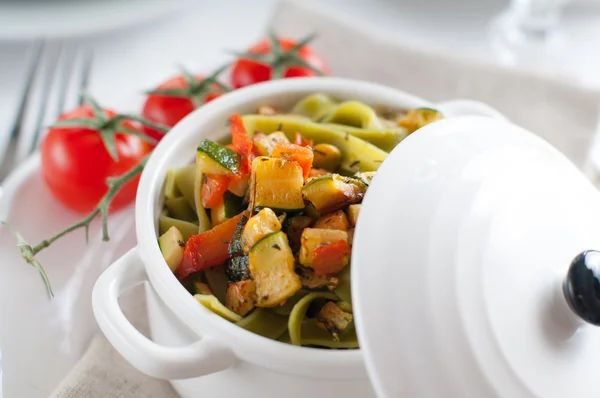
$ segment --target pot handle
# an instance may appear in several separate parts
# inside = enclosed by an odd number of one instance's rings
[[[456,99],[448,101],[442,102],[435,104],[435,108],[441,111],[443,115],[448,117],[465,116],[485,116],[501,120],[508,121],[508,119],[498,111],[490,106],[482,102],[466,99]]]
[[[162,346],[150,340],[143,335],[127,320],[120,307],[118,299],[123,292],[133,287],[148,281],[145,268],[137,252],[137,248],[134,248],[120,258],[105,271],[97,281],[93,289],[92,300],[94,314],[100,328],[111,343],[122,356],[135,367],[147,375],[157,378],[170,380],[197,377],[221,371],[231,367],[235,361],[235,356],[229,347],[210,337],[204,336],[198,341],[186,346],[174,347]]]

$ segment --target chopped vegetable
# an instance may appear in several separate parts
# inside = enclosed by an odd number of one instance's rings
[[[277,131],[267,135],[261,133],[257,134],[253,137],[254,144],[260,156],[270,156],[275,146],[280,143],[289,144],[290,142],[284,133]]]
[[[369,143],[351,135],[341,130],[303,119],[282,115],[271,117],[256,115],[243,115],[244,123],[248,131],[261,131],[267,133],[277,131],[283,131],[289,139],[293,139],[296,132],[299,132],[305,137],[314,141],[315,144],[324,143],[331,144],[339,148],[342,153],[342,162],[341,169],[348,171],[359,171],[356,167],[353,168],[349,166],[358,160],[360,163],[360,171],[376,171],[387,156],[386,152]]]
[[[211,174],[204,174],[204,182],[201,189],[201,203],[204,208],[214,208],[223,202],[223,196],[228,188],[230,179],[227,175]]]
[[[352,248],[354,236],[355,230],[355,228],[351,228],[347,230],[348,236],[348,243]]]
[[[311,140],[307,139],[304,137],[298,132],[296,132],[294,140],[294,144],[299,146],[312,148],[314,144],[315,143]]]
[[[239,315],[244,316],[254,309],[256,298],[256,287],[254,281],[250,279],[246,279],[238,282],[228,284],[225,300],[226,307]]]
[[[231,178],[228,187],[228,191],[235,195],[239,197],[244,197],[248,188],[249,184],[249,176],[239,176],[239,178]]]
[[[234,151],[204,138],[197,149],[197,157],[196,162],[201,171],[205,174],[213,174],[230,175],[237,174],[240,169],[240,156]]]
[[[214,227],[233,217],[237,215],[243,211],[243,198],[237,196],[227,191],[223,195],[222,201],[216,206],[211,210],[211,216],[212,226]]]
[[[338,211],[331,213],[326,214],[315,223],[314,228],[327,229],[331,229],[345,231],[348,229],[349,225],[348,219],[345,214],[342,210],[338,210]]]
[[[174,272],[180,265],[183,255],[185,243],[181,232],[174,226],[173,226],[159,237],[159,245],[162,254],[169,268]]]
[[[306,216],[293,216],[290,220],[285,230],[288,237],[289,243],[294,253],[300,250],[302,233],[304,229],[311,226],[314,222],[313,218]]]
[[[305,228],[302,234],[300,254],[299,255],[299,260],[302,265],[312,267],[313,265],[315,250],[321,246],[331,245],[333,243],[340,241],[347,243],[347,231],[325,229]]]
[[[358,219],[359,213],[361,208],[361,204],[353,204],[348,206],[347,211],[348,215],[348,219],[350,223],[351,226],[356,226]]]
[[[374,172],[359,172],[355,174],[354,177],[360,180],[366,185],[370,185],[371,182],[376,173]]]
[[[277,143],[273,150],[272,156],[276,158],[281,158],[297,162],[302,168],[304,180],[308,178],[312,166],[313,160],[313,153],[311,149],[301,146],[294,144]]]
[[[303,286],[308,289],[321,289],[326,288],[332,291],[336,289],[339,283],[339,279],[335,276],[325,276],[316,274],[313,268],[303,267],[297,267],[296,271],[300,278]]]
[[[338,273],[349,263],[350,249],[347,241],[341,240],[327,244],[323,244],[316,247],[313,253],[313,261],[312,265],[317,275],[330,275]]]
[[[432,122],[443,119],[443,115],[438,111],[434,109],[428,108],[420,108],[412,110],[406,114],[403,118],[398,121],[399,126],[407,129],[411,133]]]
[[[330,144],[322,143],[314,146],[313,150],[314,154],[314,166],[318,168],[324,169],[330,171],[336,171],[340,167],[342,158],[342,154],[338,147]]]
[[[259,241],[266,236],[278,231],[281,230],[281,224],[276,214],[269,208],[263,208],[260,212],[249,219],[244,228],[241,238],[242,247],[245,254],[249,253],[251,248]]]
[[[232,137],[232,143],[234,150],[240,155],[240,163],[239,172],[241,176],[246,176],[250,174],[250,171],[252,159],[252,151],[253,145],[244,126],[242,118],[240,114],[235,114],[230,117],[230,125]]]
[[[349,327],[353,319],[353,314],[343,311],[337,304],[332,301],[328,301],[317,314],[317,319],[319,322],[319,326],[323,326],[325,328],[332,334],[335,339],[339,341],[341,333]]]
[[[232,238],[239,222],[244,215],[247,216],[249,212],[245,212],[205,232],[196,235],[192,235],[187,241],[182,261],[176,272],[179,278],[183,278],[193,273],[225,263],[228,258],[228,248],[229,242]]]
[[[302,188],[303,198],[312,203],[316,209],[321,215],[341,209],[350,204],[356,203],[362,200],[367,187],[362,181],[353,178],[345,177],[335,174],[320,177],[312,180]]]
[[[249,279],[251,277],[249,271],[249,260],[248,256],[243,255],[229,258],[225,264],[225,272],[229,282],[237,282],[243,280]]]
[[[300,279],[294,271],[294,257],[288,243],[285,233],[279,231],[265,237],[255,245],[250,252],[249,257],[249,266],[250,272],[256,284],[257,307],[273,307],[282,303],[297,292],[302,286]]]
[[[248,220],[247,214],[243,214],[236,227],[232,238],[229,243],[228,250],[229,257],[241,256],[245,254],[242,247],[241,238],[243,231]]]
[[[252,175],[250,188],[251,192],[251,208],[259,208],[268,207],[276,211],[293,212],[301,211],[304,207],[304,201],[302,195],[302,187],[304,182],[303,171],[299,164],[293,161],[280,158],[258,157],[252,162]]]

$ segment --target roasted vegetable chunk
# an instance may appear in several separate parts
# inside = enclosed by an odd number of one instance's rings
[[[255,307],[256,295],[256,287],[254,281],[250,279],[228,284],[225,300],[226,307],[239,315],[244,316],[250,312]]]
[[[328,301],[317,314],[318,325],[328,330],[332,334],[335,339],[339,341],[341,335],[350,325],[353,319],[353,315],[352,314],[341,309],[337,304],[332,301]]]
[[[316,210],[322,215],[342,209],[349,205],[362,201],[367,188],[363,182],[357,179],[348,177],[343,177],[337,174],[332,174],[310,180],[302,189],[304,199],[312,203]]]

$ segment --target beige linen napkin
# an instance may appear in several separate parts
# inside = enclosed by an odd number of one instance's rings
[[[314,32],[320,35],[314,46],[324,55],[331,67],[332,75],[363,79],[381,83],[407,91],[433,101],[440,101],[460,97],[481,100],[495,107],[515,122],[539,134],[565,153],[579,166],[583,166],[596,129],[598,93],[584,90],[568,83],[548,79],[528,73],[503,69],[456,58],[450,55],[429,53],[409,47],[350,18],[309,2],[283,2],[277,6],[271,24],[278,34],[298,37]],[[130,397],[177,397],[168,383],[144,376],[123,360],[100,334],[92,342],[89,349],[80,362],[54,393],[53,398]],[[131,319],[145,331],[145,310],[134,310],[144,303],[139,299],[131,312],[138,315]]]

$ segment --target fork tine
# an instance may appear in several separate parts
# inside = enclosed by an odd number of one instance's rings
[[[20,137],[20,131],[24,121],[28,101],[31,95],[34,78],[38,72],[40,62],[44,47],[44,41],[40,39],[35,41],[31,46],[27,60],[27,69],[24,86],[16,114],[12,126],[9,131],[9,137],[1,142],[0,157],[1,161],[0,168],[0,181],[10,172],[14,160],[16,156],[17,144]]]
[[[56,77],[57,71],[59,71],[59,64],[64,48],[64,44],[61,42],[57,42],[51,52],[49,51],[46,69],[43,78],[43,84],[41,96],[41,101],[32,136],[26,156],[29,156],[36,148],[47,118],[48,110],[52,110],[52,108],[57,106],[51,93],[56,92],[55,88],[61,84]]]
[[[54,72],[56,68],[60,49],[60,43],[53,43],[46,41],[44,45],[43,53],[32,82],[31,92],[27,99],[23,121],[19,131],[19,137],[16,156],[16,164],[20,163],[28,156],[33,145],[39,135],[39,128],[42,123],[50,93]]]

